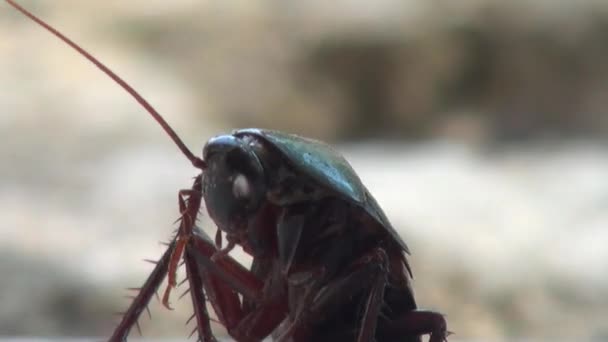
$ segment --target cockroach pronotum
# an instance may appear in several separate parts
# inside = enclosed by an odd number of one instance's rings
[[[179,191],[179,207],[181,216],[177,233],[130,305],[108,341],[124,341],[166,276],[169,280],[161,302],[168,308],[171,289],[176,286],[176,271],[180,262],[184,262],[197,325],[194,332],[200,341],[215,341],[207,308],[207,300],[231,337],[238,341],[259,341],[269,336],[279,341],[420,341],[422,335],[430,334],[430,342],[446,341],[448,334],[444,317],[436,312],[418,310],[411,286],[412,273],[406,257],[409,250],[378,204],[346,160],[328,145],[318,141],[276,131],[260,129],[242,129],[210,139],[204,146],[202,159],[193,154],[158,112],[128,84],[98,60],[58,31],[11,0],[6,0],[9,4],[75,49],[115,81],[148,111],[196,169],[201,170],[191,188]],[[203,200],[208,213],[218,228],[214,241],[195,224]],[[254,258],[248,270],[228,254],[237,245]],[[224,248],[222,233],[228,242]]]

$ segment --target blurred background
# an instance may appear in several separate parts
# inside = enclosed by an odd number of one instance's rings
[[[606,1],[393,0],[285,1],[138,0],[126,1],[25,1],[21,3],[86,47],[141,92],[159,110],[194,151],[200,151],[208,137],[239,127],[262,127],[284,130],[329,141],[346,155],[409,245],[420,307],[443,311],[457,340],[499,341],[526,338],[541,340],[608,340],[608,5]],[[106,336],[118,321],[112,314],[130,304],[123,288],[141,285],[152,266],[140,260],[159,257],[178,216],[177,190],[189,187],[196,172],[154,122],[126,93],[69,48],[2,3],[0,9],[0,290],[0,336]],[[144,337],[187,336],[191,329],[183,325],[191,313],[188,297],[178,301],[179,290],[174,293],[175,312],[152,303],[152,320],[142,319]]]

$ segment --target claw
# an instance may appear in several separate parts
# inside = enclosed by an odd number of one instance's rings
[[[170,305],[169,301],[171,289],[172,285],[168,284],[163,295],[162,301],[162,305],[169,310],[173,310],[173,309]]]
[[[211,260],[216,261],[223,258],[224,257],[229,254],[229,253],[236,245],[237,244],[233,241],[229,241],[227,246],[224,248],[217,251],[211,256]]]
[[[178,240],[174,251],[172,255],[169,263],[168,274],[168,282],[167,286],[163,295],[162,303],[167,309],[172,310],[174,309],[170,305],[169,301],[171,290],[176,287],[177,283],[176,278],[176,274],[178,266],[186,244],[188,240],[188,238],[183,237]]]
[[[217,249],[220,250],[222,249],[222,234],[220,229],[218,229],[216,233],[215,240],[215,244]]]

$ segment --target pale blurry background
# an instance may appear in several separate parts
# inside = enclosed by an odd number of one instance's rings
[[[101,1],[21,1],[103,60],[150,100],[194,151],[200,151],[208,137],[239,127],[268,127],[331,141],[347,156],[410,246],[419,305],[444,312],[456,338],[497,341],[524,338],[608,341],[608,1],[500,0],[250,1],[173,0]],[[112,313],[129,305],[122,288],[140,285],[152,267],[140,259],[159,257],[163,250],[158,241],[168,239],[177,215],[177,190],[190,186],[194,170],[150,117],[122,90],[72,50],[2,3],[0,7],[0,320],[0,336],[106,336],[117,322]],[[145,337],[186,336],[192,328],[183,326],[191,311],[188,298],[177,301],[179,290],[173,295],[177,310],[170,312],[153,303],[153,320],[141,320]]]

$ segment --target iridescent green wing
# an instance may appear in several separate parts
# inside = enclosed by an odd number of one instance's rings
[[[376,201],[363,184],[358,176],[346,159],[327,144],[319,141],[277,131],[257,129],[244,129],[236,131],[234,135],[247,134],[254,135],[263,139],[278,149],[291,163],[295,170],[309,176],[322,186],[335,192],[341,197],[360,206],[382,226],[387,230],[404,251],[409,252],[408,247],[395,230]]]

